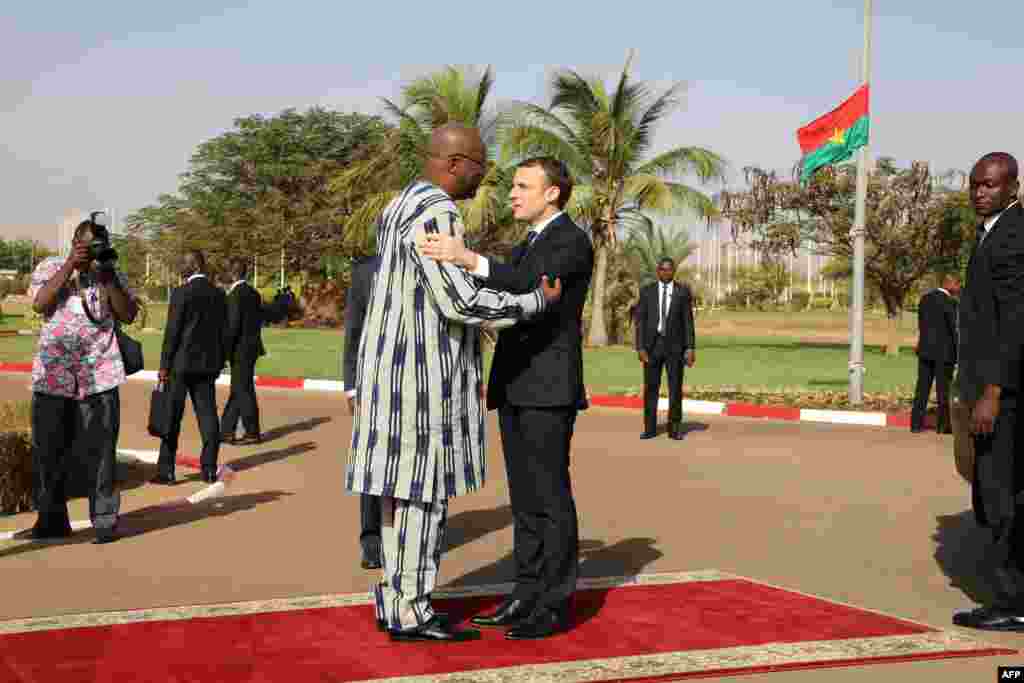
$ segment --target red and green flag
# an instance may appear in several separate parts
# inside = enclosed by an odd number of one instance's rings
[[[797,130],[798,141],[803,153],[801,175],[801,182],[806,182],[817,169],[823,166],[834,164],[849,159],[854,151],[868,143],[869,133],[869,86],[865,84],[860,87],[846,100],[835,109]]]

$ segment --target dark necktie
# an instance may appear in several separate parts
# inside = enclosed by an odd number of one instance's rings
[[[526,250],[528,251],[532,246],[538,236],[537,232],[530,230],[527,235],[527,245]]]

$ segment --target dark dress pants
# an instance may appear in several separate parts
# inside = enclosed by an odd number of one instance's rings
[[[360,520],[361,524],[360,543],[365,555],[372,557],[381,552],[381,496],[361,494],[360,499]]]
[[[500,428],[514,522],[515,589],[510,597],[536,603],[537,609],[567,610],[578,579],[578,519],[570,479],[570,447],[577,411],[576,407],[538,408],[505,405],[499,411]]]
[[[210,374],[194,375],[172,373],[168,380],[168,389],[170,396],[171,412],[170,433],[162,439],[158,463],[158,474],[173,477],[175,470],[175,464],[186,397],[190,397],[198,422],[203,444],[200,459],[201,466],[205,469],[216,469],[220,444],[220,431],[217,413],[215,386],[217,375]]]
[[[918,358],[918,375],[911,415],[911,428],[916,429],[923,429],[932,382],[936,383],[937,402],[937,431],[942,432],[947,431],[951,426],[949,411],[949,387],[951,383],[954,369],[954,365],[940,361]]]
[[[231,387],[230,394],[223,413],[220,427],[222,436],[234,436],[239,420],[242,422],[246,436],[259,436],[260,430],[259,409],[256,395],[255,378],[255,360],[241,359],[231,361]]]
[[[658,335],[652,348],[649,353],[648,363],[644,365],[644,431],[653,434],[657,428],[657,411],[663,368],[668,376],[669,399],[669,425],[673,428],[681,427],[682,411],[684,363],[684,353],[666,353],[663,335]]]
[[[57,535],[71,531],[67,508],[66,485],[68,471],[74,471],[69,460],[77,459],[85,465],[84,470],[88,477],[89,513],[94,528],[111,528],[116,524],[120,503],[120,493],[116,489],[116,452],[120,423],[119,390],[115,388],[80,400],[33,392],[31,411],[33,472],[37,513],[36,529],[45,533]]]

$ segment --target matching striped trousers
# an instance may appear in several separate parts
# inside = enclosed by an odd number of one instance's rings
[[[387,497],[381,497],[381,515],[382,579],[374,588],[377,619],[386,623],[389,629],[410,629],[424,624],[434,617],[430,596],[436,584],[447,519],[448,501],[423,502]]]

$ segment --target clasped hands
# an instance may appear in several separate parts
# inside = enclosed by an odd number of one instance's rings
[[[994,430],[995,423],[1000,411],[1000,392],[998,388],[990,386],[985,389],[982,396],[975,405],[971,413],[969,429],[971,433],[978,435],[990,435]]]
[[[477,255],[466,247],[463,238],[441,233],[428,233],[418,237],[416,243],[417,249],[422,256],[441,262],[451,263],[467,270],[473,270],[477,264]],[[556,277],[553,284],[549,282],[548,278],[545,274],[541,279],[540,285],[545,300],[549,303],[553,303],[560,298],[562,291],[561,279]]]

